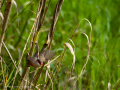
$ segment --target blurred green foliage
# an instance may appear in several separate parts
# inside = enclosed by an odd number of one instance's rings
[[[105,90],[110,79],[111,88],[115,84],[120,77],[120,69],[118,66],[115,70],[115,66],[120,65],[119,55],[120,55],[120,22],[120,1],[118,0],[106,0],[108,1],[102,0],[74,0],[68,1],[70,0],[64,0],[60,13],[56,26],[56,28],[52,49],[54,50],[58,48],[56,56],[60,54],[63,49],[63,45],[72,34],[79,22],[81,22],[79,27],[74,38],[72,39],[75,44],[75,51],[76,61],[75,66],[74,75],[79,75],[82,68],[86,60],[88,46],[87,45],[87,41],[86,37],[82,34],[79,32],[85,32],[89,37],[90,39],[90,27],[88,22],[84,20],[81,19],[85,18],[87,19],[91,22],[92,26],[92,32],[90,48],[90,58],[88,62],[84,72],[82,76],[78,81],[78,87],[77,85],[78,90]],[[8,27],[5,34],[5,42],[13,57],[17,62],[19,59],[27,38],[33,25],[36,14],[38,4],[38,0],[34,0],[32,4],[31,4],[27,7],[30,1],[26,0],[16,0],[17,5],[18,9],[18,13],[22,12],[19,16],[15,21],[13,20],[17,17],[16,10],[16,9],[13,4],[8,24]],[[71,67],[72,61],[72,55],[68,49],[66,51],[64,60],[59,75],[60,80],[59,81],[59,89],[63,88],[62,84],[64,81],[67,75],[67,70],[69,71]],[[47,29],[49,30],[51,23],[53,14],[56,4],[58,0],[52,0],[46,16],[44,24],[41,30]],[[15,68],[9,63],[11,63],[10,59],[4,48],[3,49],[3,57],[10,73],[12,68]],[[45,41],[48,31],[40,33],[39,38],[39,44],[40,48],[41,48]],[[25,55],[22,61],[22,67],[24,67],[26,62],[25,59]],[[4,11],[4,7],[1,10],[3,14]],[[113,77],[111,78],[113,71],[114,71]],[[29,47],[29,43],[27,47],[28,49]],[[68,88],[66,89],[69,89],[69,85],[68,83]],[[53,63],[52,66],[54,66]]]

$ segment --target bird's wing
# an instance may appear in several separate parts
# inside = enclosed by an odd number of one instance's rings
[[[50,59],[54,56],[54,51],[49,50],[45,50],[41,52],[39,52],[39,59],[43,62],[45,62]],[[34,57],[37,57],[37,53],[36,54],[35,52]]]
[[[42,54],[38,56],[40,57],[39,58],[41,62],[42,63],[48,61],[44,58],[46,57]]]
[[[54,51],[48,50],[46,50],[44,54],[44,55],[46,59],[47,60],[51,59],[54,55]]]

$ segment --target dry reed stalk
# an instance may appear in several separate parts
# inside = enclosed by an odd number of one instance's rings
[[[7,0],[4,14],[4,21],[3,19],[2,29],[0,41],[0,53],[1,55],[2,43],[4,38],[7,25],[10,13],[12,5],[12,0]]]
[[[39,2],[38,11],[38,16],[40,11],[41,11],[40,16],[40,21],[37,21],[39,22],[35,24],[37,24],[37,27],[35,31],[36,33],[40,31],[41,26],[42,27],[44,20],[46,12],[45,14],[45,8],[46,0],[41,1]],[[36,72],[33,72],[30,82],[31,83],[32,83],[36,74]],[[34,36],[34,35],[33,34],[33,36]],[[38,48],[38,50],[39,50],[39,49]]]
[[[1,0],[0,1],[0,12],[1,10]]]
[[[80,74],[79,74],[78,78],[75,78],[76,80],[74,84],[74,87],[76,83],[79,78],[80,78],[83,71],[86,66],[89,59],[89,51],[90,53],[89,49],[90,50],[91,36],[92,30],[92,26],[89,20],[84,18],[83,20],[82,18],[82,21],[85,20],[89,23],[91,29],[90,30],[90,40],[88,37],[85,33],[81,32],[83,34],[84,34],[87,39],[88,44],[88,48],[86,61],[85,64],[84,64]],[[73,38],[76,31],[77,30],[80,23],[77,25],[77,27],[74,31],[70,39],[70,41],[72,37]],[[70,80],[71,77],[70,77],[65,84],[64,89],[65,90],[67,84]],[[74,69],[74,64],[72,66]],[[68,41],[69,43],[69,40]],[[72,69],[71,68],[71,70],[72,70]],[[71,76],[71,75],[70,74],[70,76]]]
[[[13,64],[20,77],[21,79],[21,76],[18,69],[14,60],[11,55],[4,42],[2,42],[4,47],[6,50],[9,56],[10,57]]]
[[[40,4],[39,6],[41,7],[38,7],[38,12],[36,18],[36,20],[33,26],[33,34],[34,32],[32,39],[31,38],[31,43],[32,43],[30,47],[30,55],[31,57],[35,46],[35,42],[36,43],[39,32],[40,29],[43,24],[44,18],[43,19],[44,13],[44,11],[46,0],[40,0],[39,3],[40,1],[39,5]],[[29,68],[28,66],[27,68],[27,64],[26,64],[23,75],[22,74],[22,79],[19,84],[19,86],[20,86],[26,75],[27,76],[28,76]],[[24,85],[26,85],[25,82]],[[39,8],[40,8],[40,9],[39,10]],[[19,88],[18,87],[18,89],[19,89]]]
[[[0,57],[0,66],[2,67],[0,67],[2,71],[3,79],[3,87],[4,85],[3,89],[6,89],[6,84],[4,74],[2,62],[3,60],[1,56]]]
[[[61,56],[60,60],[61,58],[61,62],[60,63],[56,63],[56,67],[57,65],[56,69],[57,67],[57,71],[53,73],[53,79],[54,77],[53,84],[57,78],[61,68],[64,57],[65,53],[65,49],[64,49],[61,54],[60,56]],[[58,66],[58,64],[59,64],[59,65]],[[56,73],[56,74],[55,75],[55,73]],[[50,86],[50,88],[51,88],[51,87]]]
[[[44,12],[46,0],[45,1],[43,5],[43,8],[41,7],[42,11],[41,9],[42,13],[41,17],[42,17],[41,23],[39,23],[39,28],[38,26],[39,30],[44,22],[44,19],[49,6],[51,0],[49,2],[47,7],[45,11]],[[32,78],[31,76],[30,82],[31,84],[34,80],[34,78],[36,74],[36,71],[32,73]],[[39,1],[39,6],[37,7],[40,7],[41,5]],[[38,8],[38,12],[40,9],[41,8]],[[36,68],[33,69],[36,70]],[[38,50],[39,50],[39,49],[38,48]]]
[[[52,22],[50,30],[47,36],[47,39],[45,43],[46,47],[48,44],[48,48],[50,51],[51,47],[53,38],[55,30],[55,27],[59,14],[63,1],[64,0],[59,0],[56,6],[54,13]],[[45,62],[43,65],[39,70],[37,74],[37,76],[35,82],[34,87],[37,85],[38,79],[39,78],[45,64]],[[45,47],[43,46],[42,50],[44,50]],[[47,45],[46,46],[46,44],[47,44]]]
[[[2,32],[1,32],[1,36],[0,36],[0,55],[1,55],[1,51],[2,51],[1,49],[2,49],[2,44],[4,44],[4,46],[6,45],[3,43],[4,37],[5,36],[5,31],[6,31],[7,23],[8,23],[9,15],[10,15],[11,9],[12,8],[12,0],[8,0],[6,1],[6,7],[5,7],[4,17],[3,17],[4,18],[2,23]],[[5,88],[4,89],[6,89],[6,83],[3,76],[3,77],[4,86]],[[0,0],[0,11],[2,6],[1,6],[1,0]],[[16,67],[16,66],[12,58],[11,59]],[[2,57],[1,57],[1,65],[2,65]],[[10,53],[8,53],[10,55]],[[4,1],[3,1],[4,4]],[[6,50],[8,51],[7,49]],[[16,69],[17,69],[17,66]],[[3,68],[2,68],[3,71]],[[3,74],[4,75],[4,73]],[[3,5],[3,4],[2,5]],[[6,47],[5,47],[6,48]],[[11,56],[10,57],[11,57]],[[2,66],[1,66],[2,67]]]

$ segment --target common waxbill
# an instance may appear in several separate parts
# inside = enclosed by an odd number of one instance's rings
[[[28,53],[26,58],[28,65],[33,66],[33,67],[38,67],[41,66],[44,62],[48,61],[50,59],[54,56],[54,51],[51,51],[51,50],[44,50],[45,51],[39,52],[39,54],[37,54],[37,51],[32,58]],[[39,56],[38,55],[39,55]]]

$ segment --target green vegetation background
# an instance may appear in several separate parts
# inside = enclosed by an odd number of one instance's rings
[[[81,70],[83,66],[86,61],[87,51],[87,41],[85,36],[81,34],[79,33],[81,32],[85,32],[89,37],[90,31],[90,27],[88,22],[86,21],[82,21],[83,17],[87,19],[91,22],[93,29],[91,38],[90,57],[84,72],[82,76],[78,81],[78,88],[79,90],[83,89],[87,90],[105,90],[110,79],[111,88],[115,84],[120,77],[120,69],[118,66],[115,70],[115,66],[120,65],[120,8],[120,0],[68,0],[64,0],[60,13],[56,26],[56,28],[52,49],[54,50],[58,48],[58,51],[56,56],[60,54],[61,50],[63,50],[63,45],[72,34],[75,29],[80,21],[81,21],[80,25],[77,31],[76,36],[72,39],[75,44],[75,52],[76,58],[74,74],[79,75]],[[19,14],[21,12],[22,12],[16,20],[11,24],[11,22],[15,19],[16,15],[16,9],[14,5],[13,4],[8,24],[8,26],[5,37],[5,42],[13,57],[16,61],[18,61],[24,46],[27,38],[29,34],[35,19],[38,5],[38,1],[36,0],[29,6],[23,11],[23,9],[27,6],[30,1],[28,0],[16,0],[17,5]],[[72,61],[72,56],[68,49],[67,49],[61,71],[59,74],[60,78],[60,81],[64,81],[66,76],[67,76],[67,70],[70,70]],[[52,18],[55,7],[58,0],[52,0],[46,16],[44,24],[41,30],[49,30],[51,23]],[[3,51],[3,57],[7,67],[9,74],[13,68],[13,66],[9,57],[4,48]],[[45,32],[40,33],[39,38],[39,43],[40,49],[45,41],[48,31],[47,31]],[[26,62],[25,57],[25,55],[21,66],[24,67]],[[60,84],[59,88],[62,89],[62,84]],[[113,71],[114,71],[113,77],[111,78]],[[4,8],[2,8],[2,13],[4,10]],[[29,45],[26,47],[29,48]],[[19,21],[19,25],[18,27],[18,23]]]

